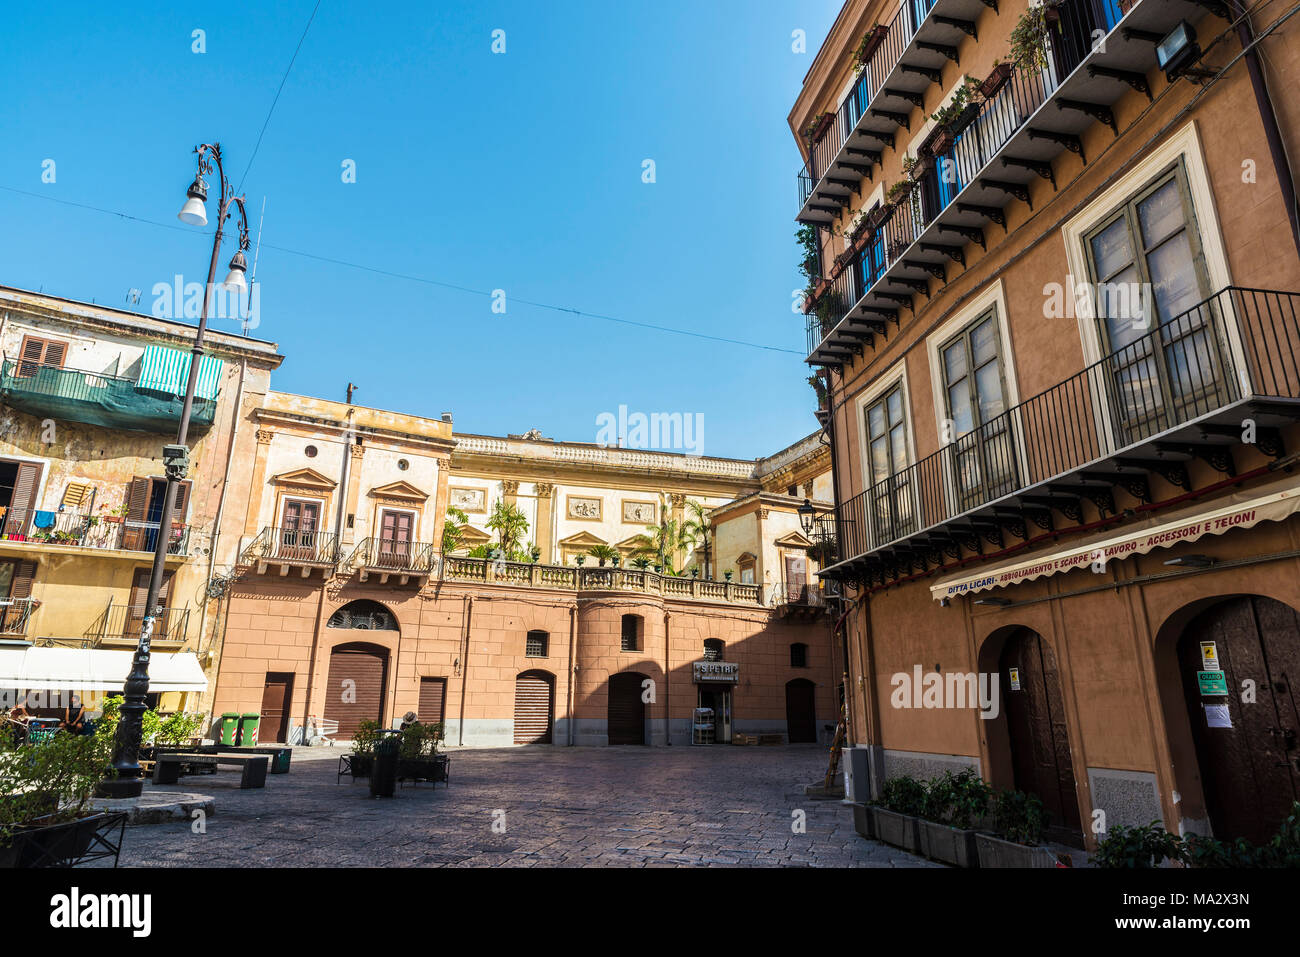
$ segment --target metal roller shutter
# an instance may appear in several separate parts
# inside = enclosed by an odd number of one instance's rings
[[[446,678],[436,677],[421,677],[417,716],[420,722],[427,724],[439,724],[444,722],[444,708],[446,685]]]
[[[608,744],[613,745],[641,745],[645,744],[644,733],[645,708],[641,696],[644,676],[638,673],[622,673],[610,676],[608,703]]]
[[[363,720],[382,721],[387,658],[387,653],[384,649],[366,645],[345,645],[334,648],[331,653],[324,716],[327,720],[337,720],[339,724],[338,738],[345,739],[353,735]]]
[[[514,744],[552,743],[552,713],[553,687],[550,679],[537,673],[523,673],[516,678],[514,718]]]

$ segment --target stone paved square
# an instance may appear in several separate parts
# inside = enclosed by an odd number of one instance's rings
[[[308,867],[352,866],[581,867],[587,866],[862,867],[940,866],[855,834],[850,808],[837,801],[815,801],[803,795],[804,784],[819,782],[825,772],[826,750],[813,746],[715,748],[566,748],[528,747],[452,751],[450,787],[400,787],[392,799],[371,799],[366,781],[334,783],[340,748],[295,749],[291,773],[269,776],[265,790],[239,790],[235,773],[183,778],[180,786],[150,790],[202,791],[217,802],[204,834],[194,834],[186,821],[128,828],[121,866],[275,866]],[[806,833],[793,833],[794,811],[806,811]],[[492,829],[504,811],[504,834]]]

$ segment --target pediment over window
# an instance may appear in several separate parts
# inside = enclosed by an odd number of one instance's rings
[[[793,548],[806,549],[812,547],[813,543],[808,538],[797,532],[792,532],[775,540],[775,545]]]
[[[571,548],[588,548],[597,545],[604,545],[609,544],[602,539],[594,535],[589,532],[583,531],[564,539],[560,540],[559,545]]]
[[[464,548],[472,548],[491,541],[491,536],[490,534],[471,525],[466,524],[463,529],[460,536],[460,542],[459,547]]]
[[[429,498],[429,494],[404,481],[399,481],[382,486],[373,488],[367,493],[372,496],[392,500],[401,500],[416,503],[423,503]]]
[[[337,482],[311,468],[299,468],[273,476],[270,480],[271,485],[290,485],[302,488],[311,488],[326,492],[331,491],[337,487]]]

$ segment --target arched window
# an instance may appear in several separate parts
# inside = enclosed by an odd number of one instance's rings
[[[797,642],[790,645],[790,663],[792,667],[807,667],[807,644]]]
[[[704,640],[704,652],[703,656],[705,661],[718,661],[722,660],[725,649],[725,644],[722,640],[714,638],[710,638]]]
[[[621,651],[628,652],[641,650],[644,624],[642,616],[634,614],[624,614],[622,618],[621,633]]]
[[[380,603],[369,600],[356,600],[341,607],[328,619],[326,627],[347,629],[370,630],[399,631],[399,626],[393,613]]]
[[[525,655],[529,657],[548,657],[549,633],[543,630],[532,630],[527,633]]]

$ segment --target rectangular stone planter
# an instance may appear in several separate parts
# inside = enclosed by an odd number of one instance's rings
[[[872,807],[875,820],[876,839],[914,853],[919,851],[918,818],[890,811],[881,807]]]
[[[1046,848],[1029,846],[1003,840],[992,835],[976,833],[975,838],[978,855],[979,866],[983,868],[1055,868],[1057,864],[1055,855]]]
[[[926,857],[959,867],[970,868],[978,867],[980,862],[976,845],[976,831],[960,829],[943,824],[919,819],[918,828],[921,853]]]

